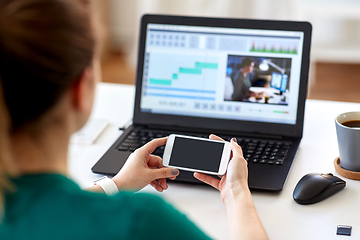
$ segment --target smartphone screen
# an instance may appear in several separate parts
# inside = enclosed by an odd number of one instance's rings
[[[224,144],[219,142],[215,142],[205,141],[187,138],[175,137],[169,163],[170,165],[175,166],[196,169],[213,172],[218,172],[224,148]]]

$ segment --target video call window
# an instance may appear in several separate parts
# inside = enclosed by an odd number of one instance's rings
[[[289,92],[291,68],[291,58],[258,57],[250,56],[228,55],[225,86],[224,99],[226,101],[238,101],[243,102],[264,104],[283,105],[288,105],[289,101]]]

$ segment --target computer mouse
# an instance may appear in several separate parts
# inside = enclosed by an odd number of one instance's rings
[[[300,204],[311,204],[319,202],[333,195],[342,189],[346,186],[346,182],[330,173],[326,174],[310,173],[302,177],[296,186],[293,193],[293,197],[296,202]]]

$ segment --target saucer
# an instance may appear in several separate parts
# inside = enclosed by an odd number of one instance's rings
[[[349,179],[356,180],[360,180],[360,172],[358,172],[347,170],[343,168],[342,167],[340,163],[340,158],[338,157],[334,160],[334,164],[336,172],[340,174],[342,176]]]

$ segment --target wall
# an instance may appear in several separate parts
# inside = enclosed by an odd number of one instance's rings
[[[313,61],[322,61],[341,62],[360,63],[360,1],[354,0],[343,0],[341,1],[331,0],[220,0],[128,0],[109,0],[109,9],[111,43],[113,48],[125,50],[129,55],[128,62],[135,66],[136,62],[136,57],[139,26],[140,19],[143,14],[148,13],[218,17],[247,18],[271,19],[284,20],[301,20],[310,21],[313,25],[312,57]]]

